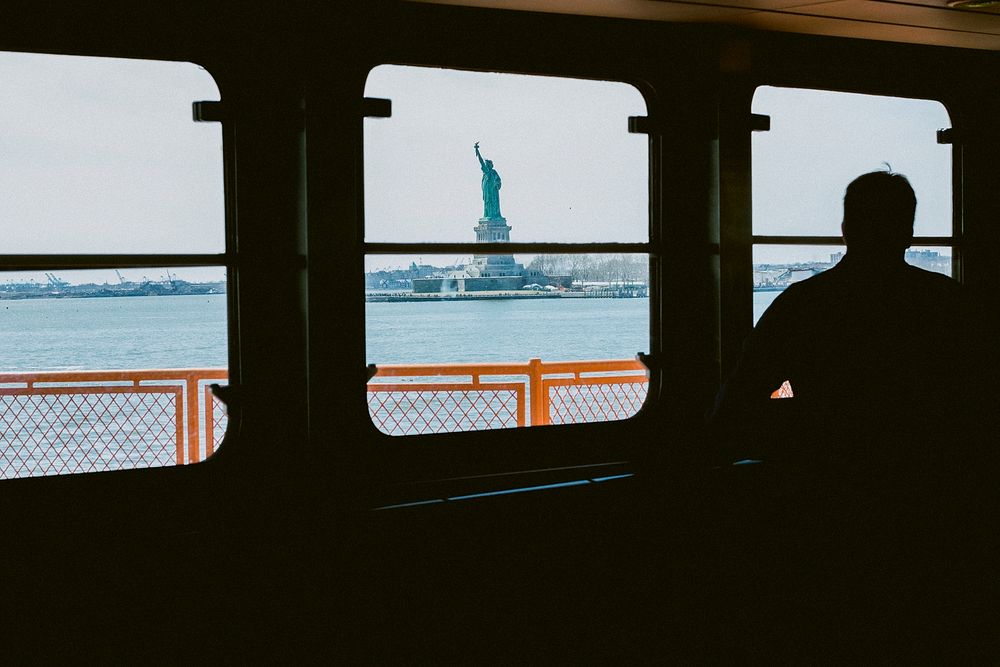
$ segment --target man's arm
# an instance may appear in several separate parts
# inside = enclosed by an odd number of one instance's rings
[[[787,349],[791,312],[789,294],[779,296],[762,317],[745,342],[741,356],[735,370],[723,384],[716,398],[715,405],[709,416],[709,424],[713,439],[723,446],[724,456],[738,458],[754,458],[767,455],[766,444],[776,439],[768,432],[774,425],[774,414],[778,409],[790,407],[770,398],[772,392],[793,375],[791,356]]]

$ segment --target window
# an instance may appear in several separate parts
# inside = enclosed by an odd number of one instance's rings
[[[628,133],[628,116],[646,114],[645,100],[633,86],[614,82],[384,65],[370,71],[365,96],[391,100],[391,117],[365,120],[366,357],[373,371],[367,396],[373,423],[386,434],[405,435],[621,419],[635,415],[646,397],[646,370],[635,355],[649,350],[648,137]]]
[[[0,225],[3,241],[0,250],[0,328],[5,344],[0,352],[0,479],[196,463],[213,453],[225,429],[225,415],[207,387],[228,377],[227,268],[222,138],[219,124],[193,122],[192,102],[220,98],[213,78],[194,64],[39,54],[0,53],[0,125],[4,128],[0,153]]]
[[[950,127],[949,115],[941,102],[817,90],[794,89],[762,86],[754,94],[752,112],[770,116],[770,131],[754,133],[752,142],[754,251],[753,255],[754,323],[783,287],[835,265],[845,250],[840,239],[843,193],[848,183],[863,173],[888,168],[909,178],[917,197],[914,246],[906,252],[906,260],[914,266],[953,275],[952,148],[937,141],[937,130]]]

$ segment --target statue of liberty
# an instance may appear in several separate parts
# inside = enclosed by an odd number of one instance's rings
[[[484,160],[479,149],[479,143],[475,142],[475,151],[480,163],[483,174],[482,181],[482,193],[484,205],[484,212],[483,217],[486,219],[502,219],[500,207],[499,191],[501,187],[501,179],[499,174],[493,167],[493,162],[490,160]]]

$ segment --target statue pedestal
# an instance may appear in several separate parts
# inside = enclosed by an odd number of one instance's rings
[[[480,218],[479,223],[474,229],[476,233],[476,241],[481,243],[500,242],[510,242],[510,236],[509,235],[511,228],[506,222],[505,218],[500,217],[498,218]]]
[[[472,264],[479,270],[481,277],[520,277],[524,267],[516,262],[511,254],[491,254],[489,255],[475,255]],[[489,218],[479,218],[479,224],[475,227],[477,243],[510,243],[510,232],[511,228],[503,217]]]

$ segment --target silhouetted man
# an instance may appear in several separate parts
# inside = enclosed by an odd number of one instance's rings
[[[787,288],[763,315],[747,341],[737,368],[720,391],[712,417],[716,442],[723,442],[728,462],[749,458],[778,463],[779,475],[760,475],[751,501],[731,510],[745,515],[747,545],[737,551],[735,569],[763,582],[756,588],[779,601],[768,611],[791,623],[807,617],[796,611],[805,600],[824,620],[811,629],[822,632],[851,623],[856,633],[879,626],[882,640],[906,641],[923,633],[969,632],[968,620],[957,615],[991,594],[994,481],[989,461],[996,435],[988,358],[979,320],[986,314],[974,311],[963,287],[952,279],[905,264],[904,253],[911,242],[916,199],[906,177],[886,171],[861,175],[846,188],[842,231],[848,252],[834,268]],[[775,401],[769,396],[787,380],[795,396]],[[897,633],[905,625],[914,634]]]
[[[861,175],[846,188],[842,232],[848,250],[842,260],[830,270],[788,287],[765,312],[746,343],[739,365],[718,396],[712,420],[737,457],[794,458],[825,464],[843,463],[875,466],[923,465],[939,455],[959,456],[974,423],[969,410],[983,400],[981,336],[963,286],[949,278],[908,265],[903,257],[912,240],[916,199],[908,180],[900,174],[881,171]],[[795,397],[776,401],[769,397],[787,380]]]

